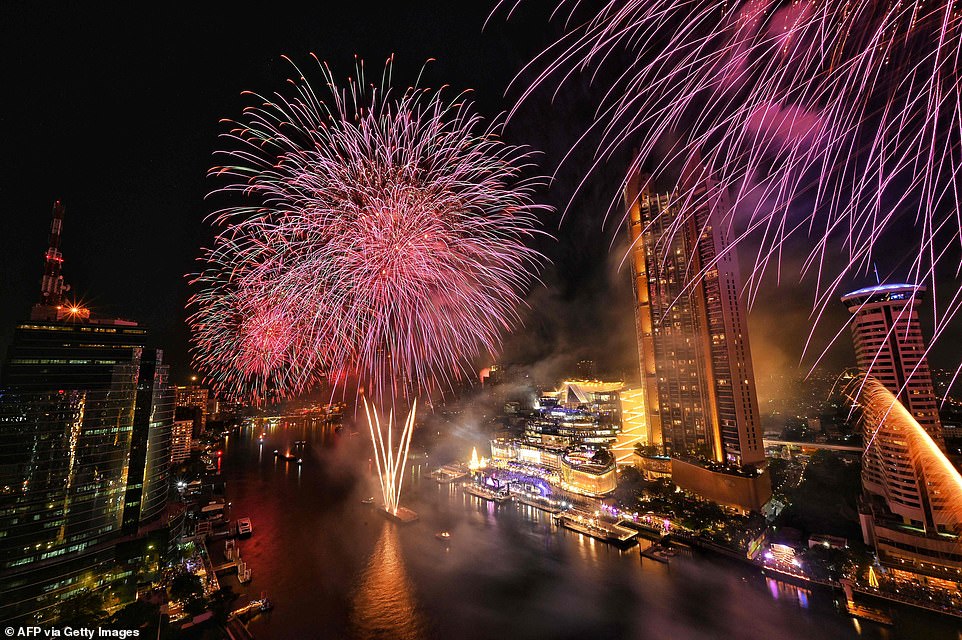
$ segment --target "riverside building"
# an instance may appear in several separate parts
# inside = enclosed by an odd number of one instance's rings
[[[679,485],[711,500],[715,483],[731,488],[731,478],[717,469],[730,466],[741,480],[748,477],[747,488],[732,499],[730,490],[721,491],[744,510],[758,510],[771,494],[769,476],[759,469],[764,466],[764,452],[744,301],[739,294],[740,279],[736,255],[730,240],[730,211],[725,190],[703,172],[697,162],[690,162],[683,172],[680,191],[659,194],[652,190],[647,176],[638,173],[629,181],[625,193],[629,239],[632,245],[632,273],[640,367],[648,444],[660,448],[664,454],[700,467],[696,472],[686,466]]]

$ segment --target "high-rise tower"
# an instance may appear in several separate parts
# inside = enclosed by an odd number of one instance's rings
[[[147,347],[147,330],[132,321],[91,317],[89,311],[65,303],[60,268],[59,238],[64,208],[55,206],[40,303],[33,306],[30,321],[17,326],[0,377],[0,488],[0,589],[0,619],[43,621],[55,620],[63,602],[76,594],[129,579],[131,572],[121,566],[124,558],[143,556],[136,546],[147,534],[165,528],[169,522],[162,518],[168,496],[173,391],[167,384],[168,367],[162,363],[162,351]],[[122,553],[116,549],[122,543],[127,546]]]
[[[864,540],[875,548],[881,562],[895,577],[958,591],[962,580],[962,478],[936,442],[895,396],[888,387],[872,376],[858,376],[845,390],[846,395],[861,407],[865,433],[865,451],[862,461],[863,498],[859,510]]]
[[[633,286],[636,298],[636,322],[643,387],[648,410],[649,442],[663,445],[667,454],[678,457],[702,457],[737,466],[757,465],[765,461],[747,326],[747,312],[738,292],[739,272],[726,221],[729,209],[725,192],[703,174],[694,161],[683,171],[681,192],[662,194],[652,193],[644,176],[636,175],[626,190],[629,232],[632,243]]]
[[[862,373],[871,375],[895,395],[912,416],[943,449],[944,442],[930,370],[925,354],[926,350],[917,310],[926,287],[912,284],[886,284],[856,290],[842,297],[842,301],[853,315],[851,326],[858,367]]]

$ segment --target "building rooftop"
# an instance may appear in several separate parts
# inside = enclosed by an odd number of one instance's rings
[[[926,290],[926,286],[906,283],[893,283],[889,284],[883,284],[862,288],[844,295],[841,298],[844,303],[856,298],[878,296],[884,300],[890,295],[900,293],[909,293],[922,292]]]

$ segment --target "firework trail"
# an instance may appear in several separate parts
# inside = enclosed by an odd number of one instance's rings
[[[217,153],[225,162],[210,173],[226,183],[212,194],[232,201],[212,216],[221,232],[203,257],[204,269],[192,279],[198,290],[190,301],[195,361],[218,392],[254,400],[298,395],[326,376],[385,407],[444,390],[468,370],[479,353],[497,354],[502,333],[519,323],[518,309],[543,258],[526,244],[539,232],[540,206],[532,203],[532,192],[543,180],[522,175],[531,167],[531,151],[500,141],[501,121],[484,127],[463,94],[446,101],[442,91],[412,88],[396,93],[390,88],[392,64],[389,60],[379,85],[366,85],[361,64],[345,86],[337,85],[329,68],[317,61],[326,90],[319,95],[298,69],[287,95],[259,96],[224,136],[230,148]],[[371,425],[383,480],[404,462],[388,454],[395,443],[379,438],[382,423],[375,411]],[[413,429],[413,412],[404,425]]]
[[[578,143],[597,139],[596,163],[605,163],[618,150],[638,149],[625,181],[647,167],[655,180],[676,175],[676,165],[700,156],[702,190],[679,186],[677,197],[691,211],[723,190],[735,198],[727,221],[740,241],[752,236],[758,243],[754,270],[745,288],[750,303],[756,298],[764,273],[772,266],[781,279],[783,244],[792,236],[806,237],[810,252],[799,275],[813,274],[817,282],[814,304],[816,316],[834,301],[836,289],[857,275],[867,273],[876,257],[878,239],[895,233],[913,260],[910,277],[935,289],[937,266],[957,273],[962,220],[959,210],[962,163],[962,108],[960,104],[959,59],[962,48],[962,6],[956,0],[793,0],[789,2],[770,0],[609,0],[589,9],[575,0],[559,0],[554,12],[566,19],[564,35],[528,65],[517,79],[534,77],[522,94],[522,102],[542,86],[561,87],[583,73],[601,85],[596,121]],[[962,293],[958,290],[946,306],[933,305],[938,333],[960,308]],[[514,11],[523,0],[501,0],[496,9]],[[905,236],[904,227],[914,224],[915,233]]]
[[[897,513],[925,522],[932,522],[956,531],[962,524],[962,477],[946,456],[941,446],[915,419],[890,390],[872,376],[858,376],[848,383],[843,391],[850,401],[861,408],[864,428],[865,451],[863,455],[863,483],[877,493],[886,496]],[[913,502],[912,494],[918,495],[925,494],[925,500]],[[920,511],[924,508],[931,511],[930,517],[920,517]],[[962,546],[958,539],[955,546]]]

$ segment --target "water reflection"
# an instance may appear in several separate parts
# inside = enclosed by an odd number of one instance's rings
[[[416,605],[412,587],[402,558],[396,527],[388,523],[384,523],[380,536],[367,564],[360,577],[353,599],[351,621],[357,637],[364,640],[382,639],[414,640],[423,637],[424,627]]]
[[[957,639],[956,625],[901,612],[892,635],[872,622],[856,622],[837,613],[832,594],[770,583],[740,563],[725,563],[712,557],[678,557],[669,565],[641,559],[639,551],[652,544],[647,539],[625,552],[553,525],[549,514],[522,504],[497,505],[465,493],[456,484],[439,484],[425,476],[434,462],[415,461],[406,480],[405,504],[420,513],[421,521],[403,529],[388,523],[363,502],[377,484],[372,469],[366,470],[370,443],[350,436],[349,425],[339,434],[333,425],[304,425],[286,430],[280,421],[257,428],[243,428],[225,447],[224,478],[238,514],[253,518],[255,535],[238,543],[255,576],[252,584],[240,585],[233,577],[225,579],[242,596],[239,605],[265,591],[277,605],[274,613],[251,621],[251,630],[258,640],[371,638],[487,640],[567,640],[571,638],[752,638],[908,640],[912,638]],[[273,449],[294,451],[305,460],[295,479],[289,464],[272,456]],[[443,529],[453,533],[450,545],[439,544],[434,533]]]
[[[774,600],[781,600],[793,603],[804,609],[809,608],[809,600],[811,596],[811,591],[807,589],[798,587],[781,581],[776,580],[770,577],[766,577],[766,584],[771,595]]]

